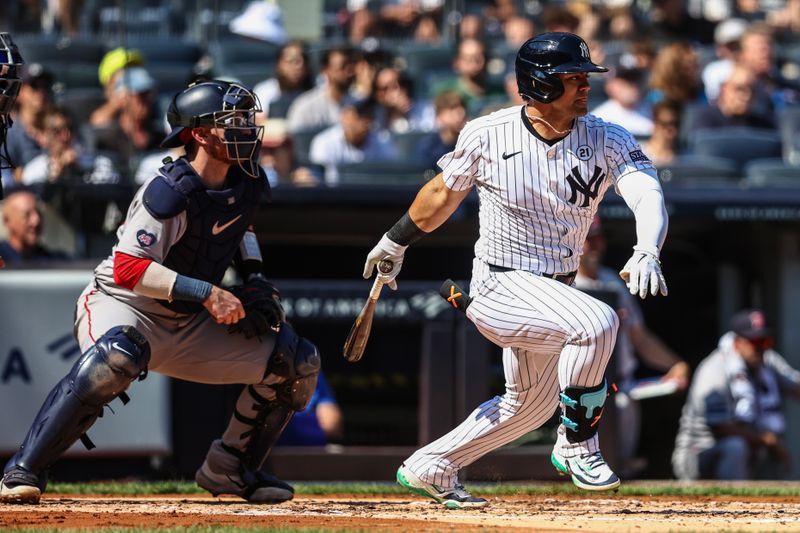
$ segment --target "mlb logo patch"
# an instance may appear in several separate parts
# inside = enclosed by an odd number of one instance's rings
[[[142,247],[148,247],[152,245],[156,242],[156,236],[153,234],[146,231],[147,230],[139,229],[136,236],[137,240]]]

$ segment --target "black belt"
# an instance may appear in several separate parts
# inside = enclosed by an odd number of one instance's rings
[[[578,271],[571,271],[573,272],[556,274],[544,273],[539,273],[538,275],[552,279],[568,285],[572,285]],[[517,269],[488,264],[490,272],[508,272],[522,269]]]

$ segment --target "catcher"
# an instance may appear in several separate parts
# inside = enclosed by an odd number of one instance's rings
[[[214,384],[246,384],[222,438],[213,441],[195,480],[212,494],[233,494],[255,503],[278,503],[293,498],[293,487],[262,471],[262,464],[293,414],[305,407],[314,392],[321,361],[318,349],[286,324],[278,292],[263,276],[259,248],[251,223],[268,188],[265,174],[254,161],[259,151],[262,131],[254,122],[260,109],[253,93],[241,85],[215,80],[191,85],[173,98],[167,114],[172,131],[161,144],[166,147],[185,146],[186,156],[174,161],[166,158],[157,175],[142,186],[133,199],[111,255],[96,268],[94,278],[77,301],[75,331],[83,355],[47,397],[18,452],[6,464],[0,490],[0,502],[38,503],[47,483],[47,468],[79,438],[89,449],[93,446],[85,433],[102,413],[104,406],[117,397],[127,403],[126,389],[133,381],[145,379],[149,370],[184,380]],[[245,284],[229,291],[218,286],[232,262]]]

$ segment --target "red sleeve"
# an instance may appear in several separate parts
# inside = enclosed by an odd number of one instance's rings
[[[115,283],[122,287],[132,290],[153,260],[148,258],[142,258],[136,257],[117,251],[114,256],[114,266],[113,270]]]

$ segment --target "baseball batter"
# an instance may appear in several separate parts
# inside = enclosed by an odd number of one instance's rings
[[[412,491],[433,498],[448,507],[477,507],[488,503],[468,493],[458,481],[458,471],[491,451],[546,423],[560,403],[561,419],[551,461],[561,473],[570,474],[575,485],[588,490],[610,490],[621,483],[602,457],[596,431],[608,391],[603,374],[615,343],[619,319],[612,308],[572,287],[586,234],[606,190],[613,185],[635,214],[637,242],[632,256],[620,273],[632,293],[642,296],[668,293],[658,257],[667,231],[667,216],[656,171],[631,135],[622,128],[587,114],[588,73],[608,70],[591,61],[587,44],[573,33],[544,33],[526,42],[517,53],[516,70],[519,92],[527,102],[469,122],[460,134],[455,150],[439,159],[442,172],[422,188],[408,211],[381,239],[367,257],[363,277],[369,277],[378,261],[391,258],[395,266],[390,273],[377,273],[393,289],[408,245],[443,224],[474,186],[478,191],[480,230],[476,244],[470,293],[473,300],[466,313],[483,335],[503,348],[506,393],[481,404],[460,426],[414,453],[397,469],[397,482]]]
[[[254,94],[237,84],[214,80],[190,86],[174,97],[167,114],[172,130],[161,146],[185,146],[186,156],[175,161],[165,159],[165,165],[136,193],[111,255],[96,268],[94,278],[77,301],[75,332],[83,354],[67,376],[56,385],[41,408],[22,446],[6,465],[0,489],[0,502],[38,503],[46,484],[46,469],[78,439],[91,448],[86,432],[115,397],[127,402],[126,390],[132,381],[144,379],[148,370],[190,381],[215,384],[246,383],[226,432],[211,447],[195,478],[199,485],[214,494],[233,494],[255,503],[281,502],[293,497],[292,487],[259,469],[294,412],[305,408],[315,388],[320,361],[315,345],[298,336],[285,321],[276,289],[263,278],[259,248],[250,226],[268,185],[263,170],[254,162],[260,146],[261,130],[254,121],[259,108]],[[233,263],[246,284],[234,294],[220,287],[225,271]]]

